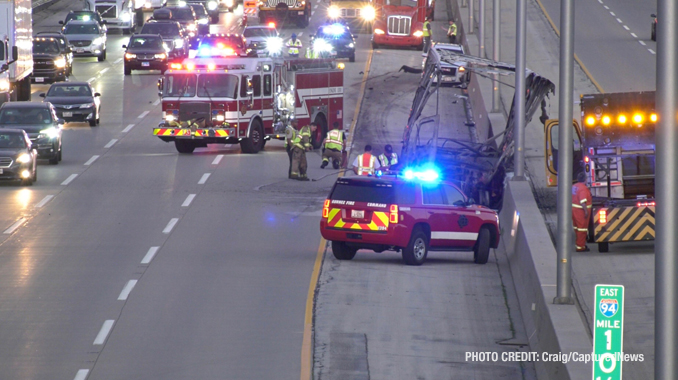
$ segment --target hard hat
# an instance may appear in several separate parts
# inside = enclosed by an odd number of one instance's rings
[[[296,33],[292,33],[291,37],[292,39],[296,39],[297,37]]]

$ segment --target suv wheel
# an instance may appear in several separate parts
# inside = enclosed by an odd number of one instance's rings
[[[409,243],[402,251],[403,262],[408,265],[413,265],[418,266],[423,264],[427,256],[429,245],[429,240],[427,236],[419,227],[413,230]]]
[[[351,260],[356,256],[357,249],[349,247],[344,242],[332,241],[332,249],[334,257],[338,260]]]
[[[57,165],[59,162],[59,154],[57,153],[55,153],[53,157],[49,158],[49,164],[52,165]]]
[[[491,239],[490,232],[487,228],[482,228],[479,233],[475,248],[474,249],[474,262],[478,264],[486,264],[489,258],[490,242]]]
[[[102,53],[97,57],[98,62],[102,62],[105,61],[106,57],[106,49],[104,49]]]

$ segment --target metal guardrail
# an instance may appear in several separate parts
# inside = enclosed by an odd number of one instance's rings
[[[33,1],[32,2],[32,11],[35,12],[45,8],[59,0],[35,0]]]

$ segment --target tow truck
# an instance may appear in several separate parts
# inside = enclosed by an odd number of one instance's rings
[[[171,63],[169,69],[158,83],[162,106],[163,119],[152,134],[167,142],[174,142],[179,153],[192,153],[196,147],[205,147],[209,144],[239,144],[243,153],[256,153],[263,149],[266,142],[271,139],[284,140],[284,130],[292,119],[296,119],[301,126],[314,122],[319,126],[312,138],[313,147],[319,148],[328,130],[328,126],[334,124],[343,125],[343,64],[329,59],[297,59],[262,57],[239,57],[233,48],[218,43],[211,49],[200,49],[197,57]]]
[[[587,184],[593,196],[592,218],[589,227],[589,240],[598,244],[599,252],[608,252],[610,243],[655,240],[655,211],[654,186],[655,152],[655,130],[657,118],[654,92],[629,92],[625,93],[595,94],[580,95],[581,121],[573,120],[574,136],[574,176],[584,170],[587,175]],[[547,186],[557,186],[558,154],[558,119],[545,121],[545,162]]]
[[[434,3],[427,0],[375,0],[376,17],[372,33],[372,43],[374,50],[381,46],[404,47],[414,47],[419,48],[423,46],[423,25],[427,16],[431,17]]]

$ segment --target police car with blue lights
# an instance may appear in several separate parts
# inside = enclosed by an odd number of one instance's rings
[[[352,260],[359,249],[370,249],[376,252],[382,252],[387,250],[400,251],[406,265],[423,265],[429,251],[472,251],[475,263],[484,264],[488,261],[490,249],[498,246],[500,234],[497,212],[488,208],[478,205],[453,184],[440,178],[436,168],[403,169],[398,175],[342,177],[338,178],[323,206],[320,227],[321,234],[326,240],[331,241],[333,254],[339,260]]]
[[[315,34],[311,36],[311,46],[314,56],[306,58],[348,58],[350,62],[355,62],[355,56],[356,36],[353,35],[348,27],[340,23],[334,23],[320,26]]]

